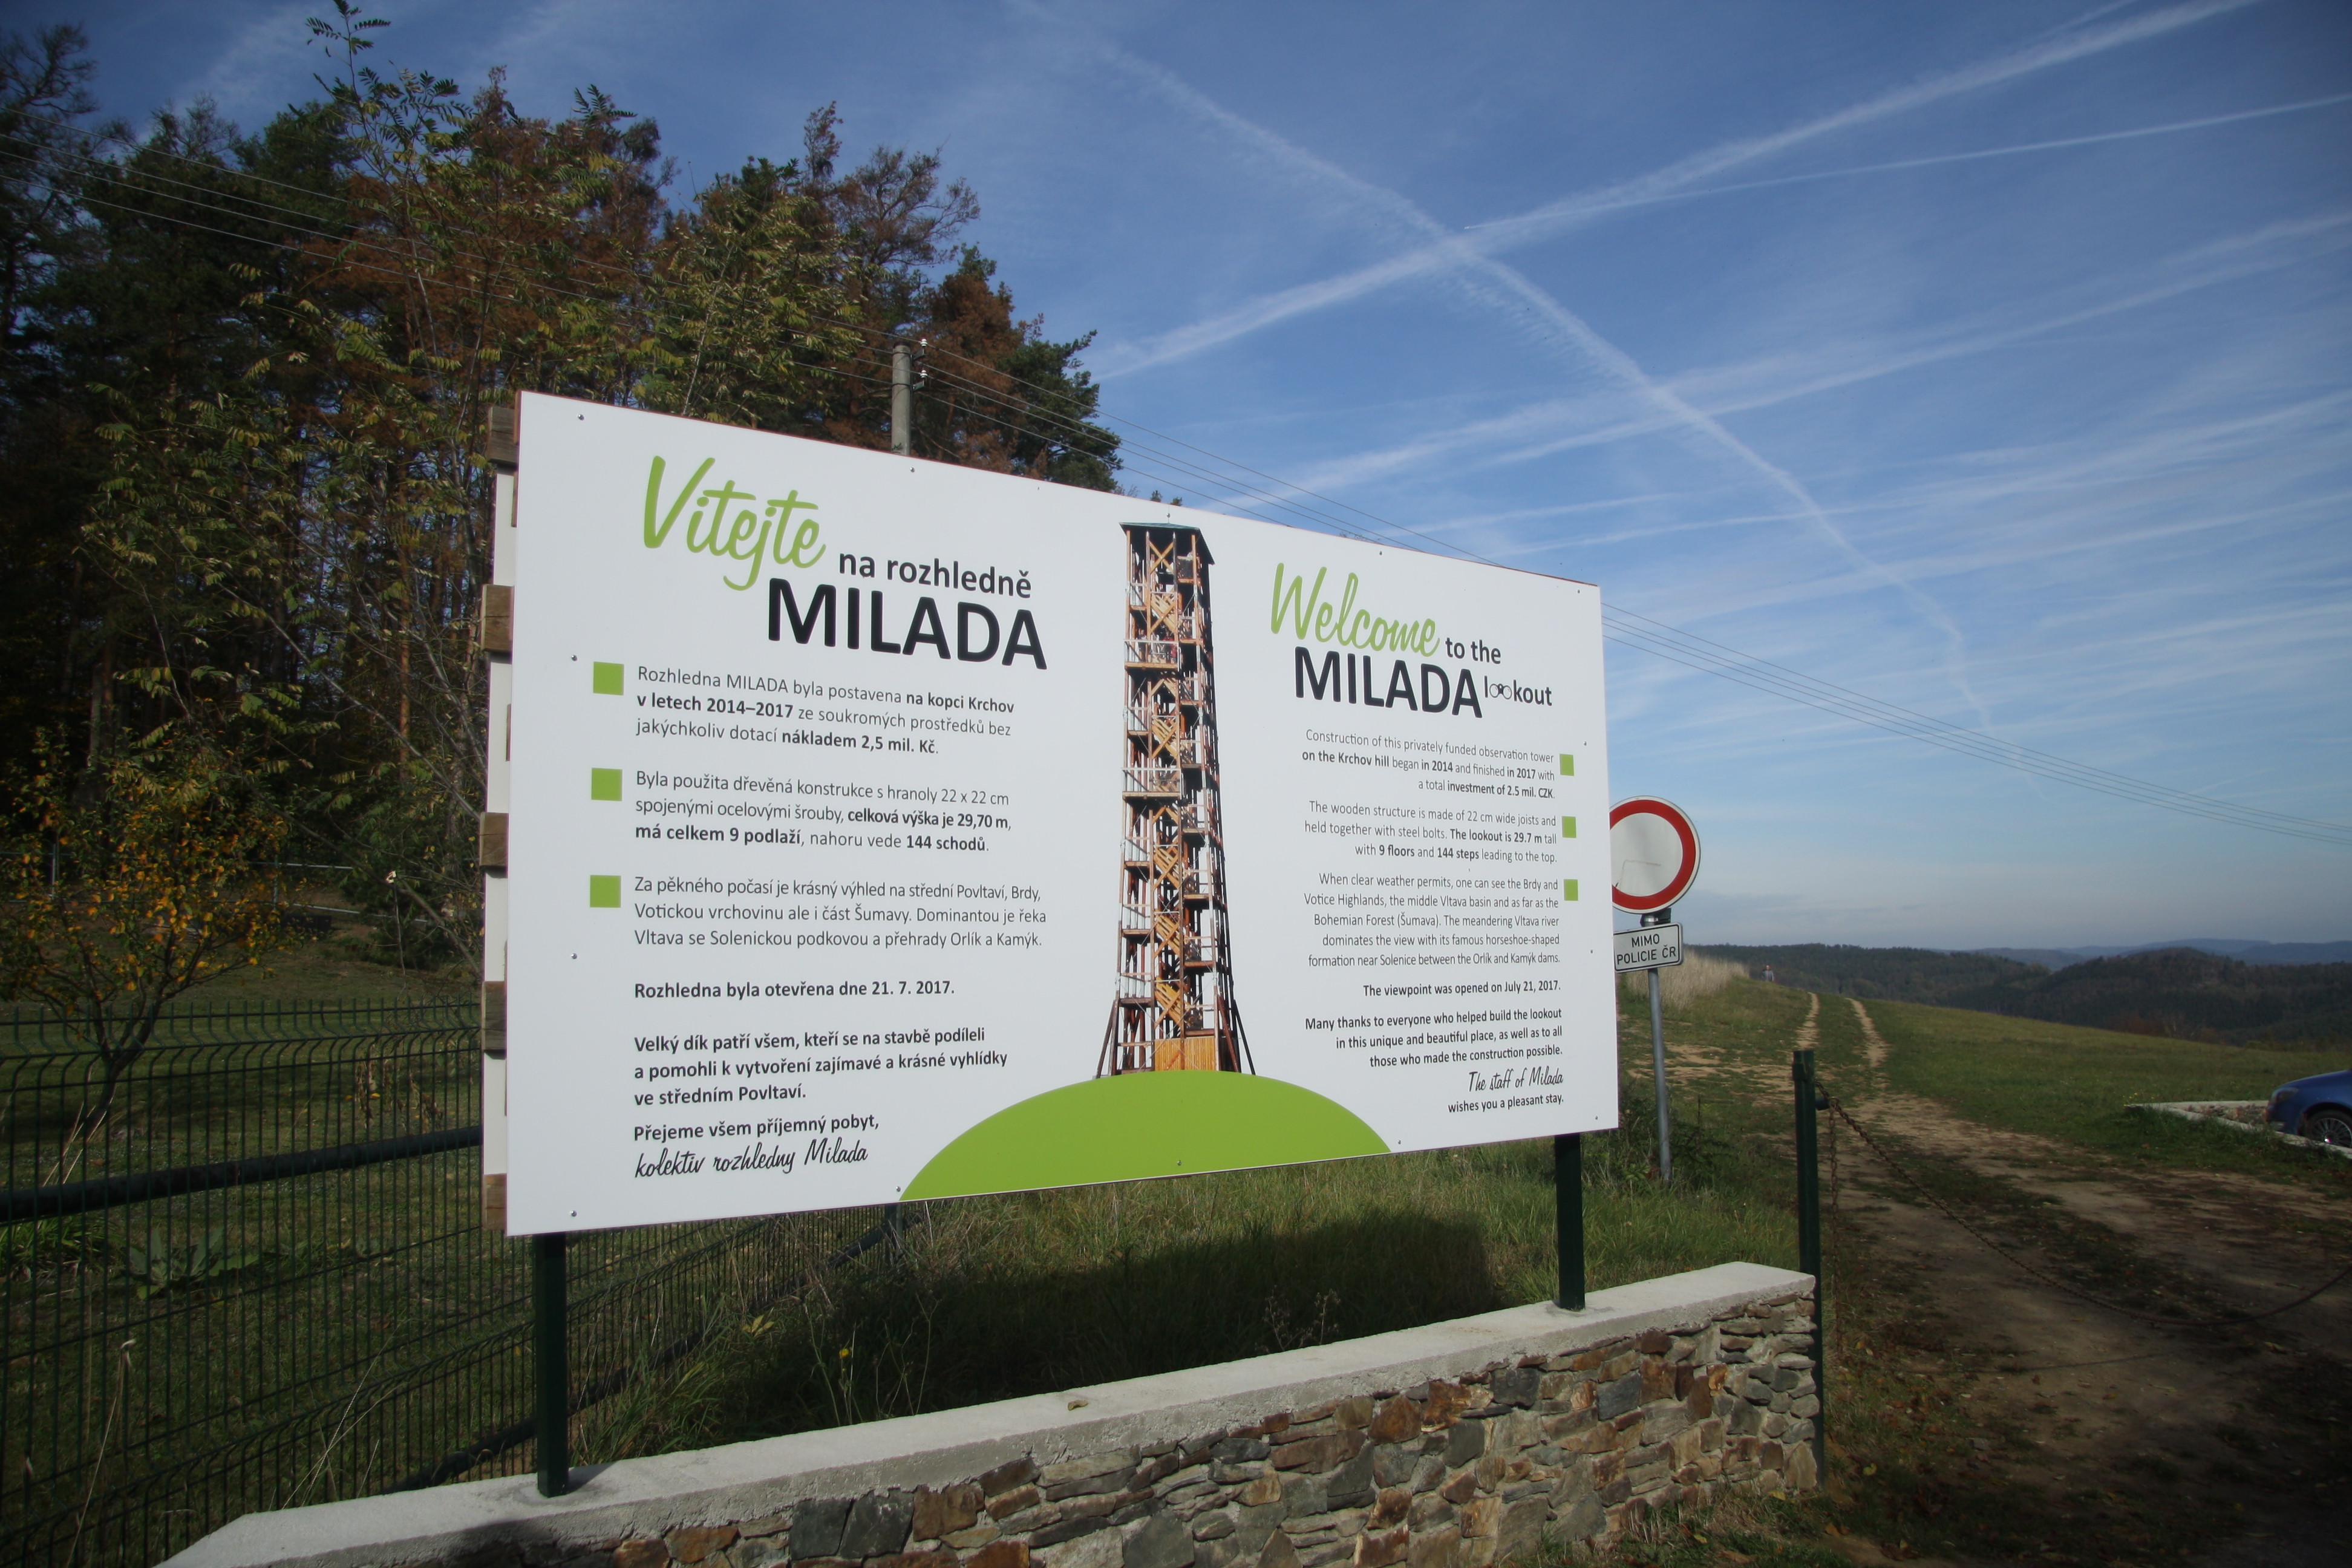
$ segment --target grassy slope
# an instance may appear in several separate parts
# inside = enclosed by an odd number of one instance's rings
[[[1844,991],[1871,999],[1886,997],[1948,1005],[1960,993],[2000,984],[2031,982],[2043,973],[2034,965],[1992,955],[1909,948],[1882,948],[1809,943],[1763,946],[1710,944],[1691,951],[1734,961],[1759,979],[1765,965],[1773,966],[1779,984],[1830,994]]]
[[[1549,1297],[1557,1288],[1551,1151],[1548,1141],[936,1204],[911,1237],[903,1267],[870,1254],[811,1293],[732,1329],[653,1401],[582,1439],[591,1460],[1108,1380],[1436,1321]],[[1678,1163],[1685,1180],[1670,1194],[1654,1184],[1645,1009],[1623,1019],[1627,1132],[1587,1139],[1587,1283],[1595,1289],[1741,1258],[1793,1266],[1793,1237],[1781,1180],[1741,1135],[1754,1121],[1719,1095],[1678,1110]],[[371,963],[350,934],[299,945],[186,996],[195,1005],[464,998],[463,982]],[[1675,1024],[1728,1040],[1786,1034],[1801,1012],[1802,995],[1745,985]]]
[[[1557,1283],[1551,1148],[1537,1142],[933,1204],[899,1263],[871,1254],[805,1298],[752,1321],[630,1427],[615,1427],[610,1454],[656,1451],[1092,1384],[1438,1321],[1550,1297]],[[1587,1280],[1594,1289],[1739,1258],[1794,1267],[1786,1172],[1748,1135],[1770,1118],[1722,1093],[1677,1108],[1678,1186],[1663,1192],[1653,1180],[1646,1016],[1629,1015],[1621,1030],[1628,1075],[1623,1131],[1586,1140]],[[1674,1034],[1770,1050],[1803,1014],[1802,995],[1744,985],[1673,1018]]]
[[[877,1251],[744,1322],[724,1322],[702,1355],[633,1386],[577,1435],[588,1462],[1095,1383],[1444,1319],[1549,1296],[1556,1283],[1550,1147],[1539,1142],[933,1204],[899,1260]],[[1796,987],[1744,984],[1667,1010],[1668,1038],[1677,1063],[1713,1068],[1675,1093],[1677,1186],[1662,1190],[1654,1178],[1646,1005],[1629,994],[1619,1025],[1623,1131],[1586,1140],[1588,1279],[1593,1289],[1737,1258],[1794,1266],[1785,1062],[1811,998]],[[1968,1118],[2059,1139],[2096,1162],[2153,1161],[2352,1186],[2352,1173],[2231,1132],[2123,1112],[2131,1100],[2260,1099],[2280,1080],[2336,1065],[2307,1052],[2263,1052],[1874,1000],[1871,1016],[1894,1048],[1882,1086],[1941,1100]],[[1979,1526],[2065,1533],[2057,1518],[2011,1494],[1991,1514],[1956,1496],[1941,1530],[1918,1517],[1949,1444],[1933,1424],[1910,1432],[1911,1374],[1858,1339],[1846,1352],[1840,1446],[1859,1497],[1739,1523],[1746,1502],[1706,1521],[1662,1521],[1623,1561],[1712,1563],[1701,1526],[1767,1563],[1823,1563],[1819,1521],[1835,1515],[1887,1537],[1962,1542]],[[196,1000],[329,1000],[462,993],[462,986],[371,964],[331,940],[279,957],[267,973],[232,977]],[[1823,995],[1819,1016],[1821,1062],[1832,1090],[1861,1095],[1868,1069],[1860,1026],[1843,997]],[[1864,1339],[1902,1329],[1908,1310],[1870,1283],[1870,1260],[1857,1255],[1833,1266],[1850,1296],[1832,1309]]]
[[[648,1452],[1104,1380],[1440,1319],[1549,1294],[1553,1278],[1550,1151],[1538,1142],[934,1205],[901,1264],[873,1254],[810,1296],[754,1321],[610,1430],[608,1453]],[[1914,1344],[1925,1319],[1865,1254],[1832,1259],[1832,1324],[1844,1345],[1838,1407],[1841,1495],[1798,1504],[1750,1500],[1653,1523],[1611,1561],[1700,1568],[1731,1547],[1759,1568],[1837,1565],[1824,1526],[1834,1519],[1885,1542],[2048,1552],[2065,1562],[2094,1551],[2108,1527],[2082,1517],[2078,1502],[2013,1484],[1970,1489],[1949,1473],[1957,1439],[1947,1375],[1914,1370],[1949,1358],[1948,1344]],[[1587,1140],[1587,1252],[1593,1288],[1740,1258],[1793,1267],[1786,1060],[1811,999],[1797,989],[1744,984],[1667,1012],[1667,1036],[1677,1062],[1713,1068],[1675,1095],[1678,1186],[1664,1191],[1652,1177],[1646,1008],[1631,1006],[1620,1022],[1623,1131]],[[1874,1019],[1895,1047],[1886,1087],[1946,1099],[1964,1114],[2064,1140],[2089,1152],[2244,1168],[2321,1182],[2352,1175],[2285,1156],[2246,1136],[2122,1113],[2126,1099],[2252,1098],[2313,1060],[1927,1007],[1871,1003]],[[1834,995],[1821,999],[1819,1056],[1832,1089],[1859,1093],[1868,1065],[1853,1008]]]
[[[2300,1152],[2236,1132],[2123,1110],[2129,1103],[2211,1100],[2263,1100],[2282,1082],[2340,1066],[2339,1059],[2305,1051],[2273,1051],[2210,1045],[1943,1008],[1883,1002],[1865,1004],[1891,1048],[1887,1073],[1891,1087],[1939,1099],[1970,1120],[2063,1140],[2107,1158],[2258,1173],[2284,1179],[2341,1182],[2352,1174]],[[1858,1033],[1849,1005],[1824,998],[1824,1063],[1832,1073],[1859,1071]],[[1834,1021],[1838,1050],[1829,1051]]]

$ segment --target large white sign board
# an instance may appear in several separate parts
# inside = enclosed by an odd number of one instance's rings
[[[856,449],[534,395],[520,409],[510,712],[491,715],[511,761],[505,949],[509,1229],[519,1235],[830,1207],[1598,1131],[1617,1121],[1600,593],[1589,585]]]

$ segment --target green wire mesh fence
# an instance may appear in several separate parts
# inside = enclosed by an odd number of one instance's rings
[[[532,1469],[528,1245],[482,1229],[479,1208],[480,1062],[471,1005],[391,1003],[168,1009],[144,1049],[109,1059],[74,1030],[47,1018],[0,1016],[0,1563],[149,1565],[242,1513]],[[773,1302],[873,1231],[875,1214],[849,1212],[577,1235],[572,1243],[570,1332],[574,1438],[615,1394],[693,1355],[711,1331]]]

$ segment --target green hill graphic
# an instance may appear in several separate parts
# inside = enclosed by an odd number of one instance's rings
[[[902,1194],[908,1200],[1037,1189],[1378,1154],[1387,1149],[1371,1129],[1347,1109],[1300,1086],[1244,1073],[1174,1071],[1129,1073],[1072,1084],[1009,1107],[960,1135],[926,1165]]]

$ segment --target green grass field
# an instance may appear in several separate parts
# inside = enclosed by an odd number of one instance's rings
[[[2225,1129],[2125,1110],[2131,1103],[2221,1100],[2261,1100],[2284,1082],[2352,1064],[2323,1053],[2259,1049],[2143,1036],[1910,1004],[1865,1003],[1889,1047],[1886,1087],[1939,1100],[1970,1121],[2063,1141],[2094,1158],[2258,1173],[2275,1179],[2352,1187],[2352,1164]],[[1831,1089],[1864,1087],[1864,1042],[1851,1006],[1841,998],[1823,997],[1822,1058]]]
[[[915,1204],[903,1251],[873,1250],[784,1301],[746,1301],[691,1357],[638,1377],[574,1436],[579,1458],[593,1462],[1078,1386],[1420,1324],[1549,1298],[1557,1288],[1551,1148],[1546,1141]],[[1738,980],[1702,995],[1686,980],[1666,1010],[1674,1060],[1696,1075],[1678,1085],[1673,1105],[1678,1184],[1655,1181],[1646,1002],[1628,991],[1619,1026],[1622,1131],[1586,1139],[1587,1280],[1593,1289],[1737,1259],[1795,1266],[1788,1055],[1810,1006],[1807,992]],[[2334,1065],[2306,1053],[2260,1052],[1879,1001],[1867,1005],[1893,1055],[1874,1083],[1852,1005],[1827,994],[1819,1007],[1820,1058],[1830,1090],[1859,1099],[1875,1087],[1938,1100],[1970,1120],[2053,1138],[2088,1161],[2127,1160],[2257,1172],[2299,1182],[2352,1183],[2352,1170],[2229,1131],[2125,1112],[2129,1100],[2262,1098],[2279,1082]],[[384,972],[331,942],[313,944],[191,999],[219,1003],[384,997]],[[1758,1562],[1814,1562],[1823,1505],[1756,1512],[1739,1534]],[[1870,1369],[1857,1364],[1847,1385],[1853,1421],[1875,1406]],[[1685,1524],[1660,1524],[1651,1561],[1669,1561]],[[407,997],[462,991],[457,982],[404,981]],[[1878,1441],[1868,1426],[1847,1426],[1847,1443]]]
[[[1549,1297],[1556,1286],[1550,1147],[1521,1143],[936,1203],[898,1257],[873,1251],[784,1307],[733,1327],[607,1426],[599,1457],[656,1452],[1072,1387],[1423,1323]],[[1738,1258],[1795,1267],[1789,1055],[1812,999],[1805,992],[1745,982],[1668,1003],[1667,1029],[1675,1063],[1700,1070],[1674,1098],[1677,1185],[1664,1189],[1654,1178],[1646,1004],[1628,994],[1619,1028],[1622,1131],[1587,1138],[1587,1279],[1593,1289]],[[1716,1564],[1726,1546],[1765,1566],[1838,1563],[1832,1525],[1918,1550],[2026,1544],[2063,1554],[2095,1547],[2100,1531],[2069,1500],[2023,1487],[1980,1494],[1953,1489],[1938,1415],[1922,1415],[1908,1298],[1854,1229],[1841,1229],[1829,1266],[1840,1492],[1801,1502],[1751,1500],[1653,1521],[1610,1555],[1615,1563]],[[2352,1183],[2352,1169],[2242,1134],[2124,1111],[2130,1100],[2251,1099],[2321,1065],[2306,1053],[2266,1053],[1877,1002],[1871,1014],[1893,1050],[1877,1087],[1941,1100],[1967,1118],[2052,1138],[2092,1165],[2123,1159],[2255,1173],[2297,1182]],[[1853,1008],[1832,994],[1818,1011],[1820,1057],[1831,1090],[1859,1099],[1874,1087]],[[2073,1249],[2088,1284],[2130,1286],[2142,1261],[2123,1245]],[[2008,1196],[1952,1177],[1947,1197],[1999,1210]]]
[[[797,1430],[1100,1383],[1436,1321],[1551,1297],[1557,1287],[1551,1148],[1547,1141],[937,1203],[910,1231],[902,1258],[871,1253],[787,1312],[754,1322],[719,1360],[734,1367],[642,1435],[650,1450]],[[1591,1289],[1744,1258],[1792,1266],[1792,1224],[1774,1184],[1738,1144],[1686,1130],[1684,1184],[1666,1194],[1649,1176],[1650,1140],[1635,1132],[1588,1139],[1587,1271]]]
[[[635,1427],[630,1451],[651,1452],[1068,1388],[1436,1321],[1552,1297],[1557,1288],[1552,1151],[1549,1140],[934,1203],[898,1258],[870,1253],[796,1305],[740,1328]],[[1586,1138],[1586,1270],[1591,1290],[1741,1258],[1794,1268],[1793,1185],[1787,1167],[1762,1139],[1779,1110],[1723,1092],[1675,1104],[1677,1185],[1655,1183],[1645,1011],[1624,1021],[1624,1131]],[[1675,1013],[1675,1026],[1769,1055],[1804,1011],[1802,995],[1745,985]]]
[[[152,1563],[238,1513],[375,1492],[530,1413],[527,1247],[481,1227],[478,1151],[462,1145],[422,1155],[0,1225],[0,1562]],[[103,1071],[67,1032],[32,1021],[0,1028],[0,1188],[25,1189],[446,1131],[479,1122],[480,1057],[471,1010],[318,984],[367,978],[362,972],[199,997],[169,1014],[106,1101]],[[731,1327],[874,1223],[871,1210],[594,1234],[573,1249],[573,1367],[583,1384],[645,1372],[575,1422],[576,1450],[590,1461],[633,1432],[633,1404],[664,1370],[650,1363],[715,1319]],[[527,1441],[474,1467],[474,1477],[529,1467]]]

